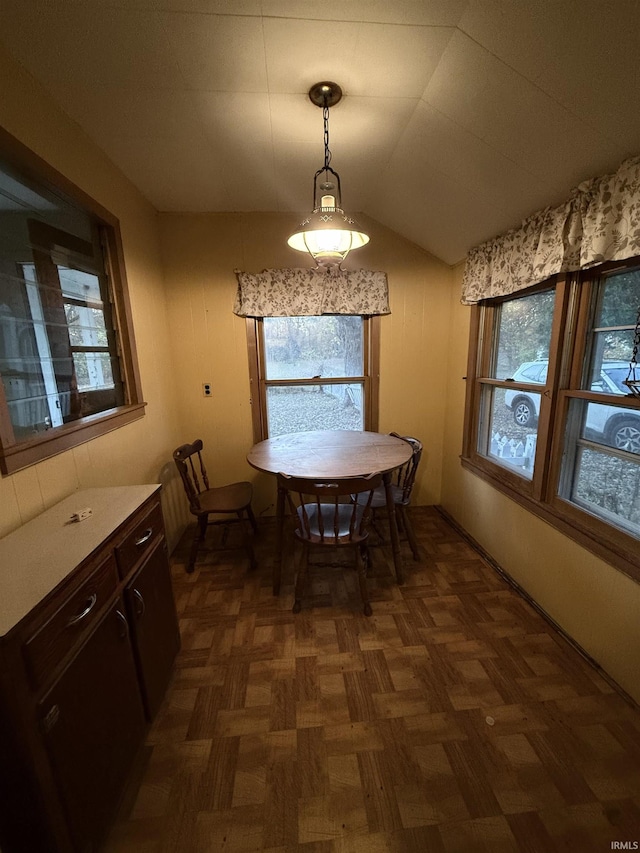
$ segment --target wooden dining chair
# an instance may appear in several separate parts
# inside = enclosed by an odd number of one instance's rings
[[[408,443],[412,449],[412,454],[409,460],[393,472],[391,487],[397,526],[400,534],[404,533],[409,544],[414,560],[420,560],[419,548],[408,510],[417,472],[423,450],[422,442],[415,437],[403,436],[391,431],[390,435]],[[383,485],[375,491],[371,504],[375,519],[378,510],[386,509],[387,503],[385,487]]]
[[[255,534],[258,527],[251,506],[253,488],[250,482],[244,481],[211,488],[202,456],[203,441],[199,439],[192,443],[182,445],[174,451],[173,458],[180,474],[189,503],[190,512],[198,519],[187,566],[187,572],[193,573],[198,550],[204,542],[208,525],[225,525],[239,523],[245,548],[252,568],[257,565],[249,532],[246,522],[247,517]],[[209,519],[217,515],[236,516],[236,519]],[[227,526],[223,532],[223,548],[226,541]]]
[[[367,541],[372,499],[375,491],[382,483],[382,475],[377,473],[364,477],[319,482],[312,479],[293,477],[280,473],[278,477],[278,488],[286,492],[287,501],[295,522],[295,537],[303,546],[295,586],[294,614],[300,611],[303,592],[308,572],[310,547],[351,547],[354,551],[360,591],[366,617],[372,614],[366,582],[366,574],[368,562]],[[350,497],[354,494],[358,495],[358,502],[354,502]]]

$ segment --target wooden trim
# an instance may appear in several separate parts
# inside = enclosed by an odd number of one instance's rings
[[[40,434],[37,439],[7,447],[0,451],[0,470],[3,475],[8,475],[55,455],[63,452],[127,424],[144,416],[146,403],[138,404],[104,412],[76,421]]]
[[[12,422],[9,414],[5,391],[3,382],[0,379],[0,457],[2,454],[2,448],[7,449],[15,445],[15,435]]]
[[[94,247],[92,243],[41,221],[33,219],[27,219],[29,237],[35,251],[45,251],[49,257],[53,250],[59,248],[65,249],[74,256],[78,255],[89,261],[94,261]],[[94,271],[94,266],[90,264],[92,271]]]
[[[470,332],[467,363],[467,373],[464,378],[466,382],[465,397],[465,407],[463,433],[463,445],[462,454],[466,457],[470,456],[474,438],[477,434],[478,422],[478,408],[472,404],[477,395],[477,391],[475,386],[477,371],[476,366],[478,361],[480,344],[480,332],[483,309],[477,304],[471,307]]]
[[[379,397],[380,375],[380,352],[381,330],[381,318],[378,314],[370,317],[364,328],[368,330],[368,344],[367,349],[369,361],[368,370],[368,386],[365,390],[368,407],[368,411],[365,415],[365,423],[371,431],[377,432],[379,427]]]
[[[549,354],[546,383],[541,398],[533,474],[532,495],[536,501],[541,501],[547,492],[547,485],[549,481],[552,460],[547,453],[553,433],[552,428],[555,422],[555,414],[557,406],[557,396],[552,391],[558,388],[562,367],[562,357],[561,346],[567,317],[568,291],[566,278],[562,277],[557,280],[555,294],[553,315],[549,346]]]
[[[119,350],[122,378],[125,388],[125,402],[129,405],[135,405],[144,401],[138,361],[131,305],[119,222],[116,219],[115,224],[109,223],[110,227],[101,228],[107,277],[115,320],[116,333],[119,337]]]
[[[256,362],[259,379],[259,403],[260,425],[260,435],[262,439],[266,439],[268,434],[268,415],[266,385],[266,357],[264,341],[264,318],[256,318],[255,323],[257,338],[257,362]]]
[[[483,376],[476,379],[480,386],[491,386],[508,390],[520,390],[538,394],[544,397],[544,389],[548,386],[538,383],[514,382],[507,380],[497,379]]]
[[[253,441],[254,444],[262,440],[261,400],[258,355],[257,324],[257,319],[247,316],[245,324],[247,341],[250,393],[250,400],[252,419]]]
[[[328,385],[339,385],[346,384],[361,383],[368,378],[364,375],[337,377],[321,377],[307,378],[263,380],[265,388],[278,387],[292,387],[305,386]]]

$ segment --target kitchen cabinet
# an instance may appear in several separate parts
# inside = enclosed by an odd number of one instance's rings
[[[145,710],[149,719],[153,719],[162,701],[171,674],[173,661],[179,648],[180,640],[177,626],[171,580],[164,542],[159,542],[125,589],[125,594]],[[175,625],[174,631],[168,628]]]
[[[180,641],[159,497],[159,485],[84,490],[75,493],[0,541],[0,727],[0,849],[5,853],[91,853],[98,850],[117,808],[131,767],[144,741],[147,726],[157,712],[167,688]],[[73,523],[71,516],[86,507],[92,510],[85,520]]]
[[[109,824],[113,803],[117,801],[127,777],[131,760],[144,736],[145,724],[136,670],[128,635],[128,628],[122,601],[117,600],[101,620],[95,630],[40,704],[43,737],[53,773],[75,845],[78,850],[92,849],[93,839],[103,835]]]

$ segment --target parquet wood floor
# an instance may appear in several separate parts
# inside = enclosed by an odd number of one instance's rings
[[[292,562],[286,560],[283,591],[277,600],[270,594],[274,526],[264,521],[257,547],[260,568],[249,573],[242,551],[204,553],[192,576],[184,573],[189,540],[177,550],[172,566],[183,644],[170,690],[148,736],[141,764],[105,848],[105,853],[239,853],[245,851],[324,853],[507,853],[606,852],[614,842],[640,843],[640,711],[628,702],[456,533],[434,508],[411,510],[424,559],[414,562],[405,543],[406,585],[394,586],[387,548],[374,549],[370,583],[373,617],[364,618],[354,570],[312,567],[310,587],[301,614],[293,615]]]

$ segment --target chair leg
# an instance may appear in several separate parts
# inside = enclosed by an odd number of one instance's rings
[[[400,510],[399,515],[401,516],[404,529],[415,561],[419,561],[420,557],[419,547],[415,535],[409,515],[405,507],[397,507]]]
[[[294,602],[292,612],[299,613],[301,609],[301,602],[307,576],[308,572],[308,563],[309,549],[307,544],[303,542],[298,572],[295,585]]]
[[[205,537],[207,528],[208,516],[198,516],[196,530],[192,544],[186,571],[189,573],[193,573],[195,567],[195,563],[198,550]]]
[[[370,604],[366,580],[366,569],[365,546],[356,546],[356,564],[358,576],[360,591],[364,607],[363,611],[365,616],[372,616],[372,609]]]
[[[254,532],[256,535],[258,532],[258,527],[256,519],[254,513],[250,504],[246,508],[247,513]]]
[[[237,514],[240,524],[245,549],[249,558],[250,568],[252,570],[256,568],[257,564],[251,540],[244,515],[244,511],[240,510]]]

